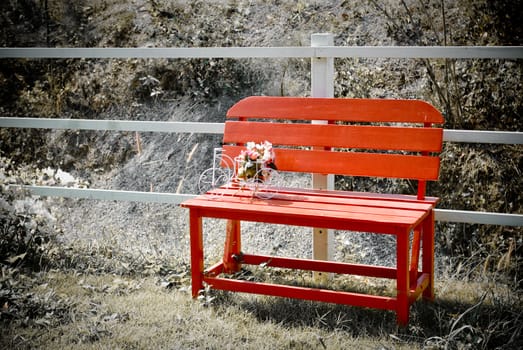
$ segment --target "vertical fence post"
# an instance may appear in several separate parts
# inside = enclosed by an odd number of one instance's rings
[[[334,97],[334,58],[330,57],[313,57],[311,60],[311,97]],[[313,228],[313,259],[318,260],[332,260],[333,236],[332,230],[328,230],[324,228]],[[334,175],[312,174],[312,186],[316,189],[334,189]],[[330,33],[318,33],[311,36],[311,47],[330,46],[334,46],[334,36]],[[328,281],[329,275],[318,272],[314,274],[314,279],[320,283]],[[327,123],[327,121],[312,121],[312,123]]]
[[[313,57],[311,64],[311,97],[334,97],[334,58],[330,57]],[[332,46],[334,45],[334,36],[330,33],[319,33],[311,35],[311,47]]]

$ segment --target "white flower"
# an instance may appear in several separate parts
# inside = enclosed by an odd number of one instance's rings
[[[265,162],[270,161],[272,157],[271,150],[267,149],[265,149],[263,155],[262,160]]]

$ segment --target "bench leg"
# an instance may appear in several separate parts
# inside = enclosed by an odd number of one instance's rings
[[[423,297],[425,300],[434,301],[434,249],[435,245],[434,240],[435,233],[434,232],[434,211],[432,210],[428,217],[425,220],[423,224],[422,235],[423,235],[422,239],[423,243],[422,252],[423,256],[422,261],[422,272],[429,274],[429,284],[423,292]]]
[[[416,283],[418,276],[419,263],[421,234],[421,229],[422,228],[418,227],[414,229],[412,243],[411,251],[410,268],[410,283]]]
[[[407,325],[409,318],[409,241],[409,231],[401,232],[397,235],[397,255],[396,259],[397,267],[397,293],[396,297],[397,301],[397,306],[396,310],[397,316],[397,323],[402,326]]]
[[[241,251],[241,222],[237,220],[227,220],[226,233],[226,237],[224,249],[224,254],[223,258],[224,270],[225,273],[235,273],[240,271],[241,267],[240,261]]]
[[[203,254],[203,246],[202,223],[202,217],[198,214],[197,210],[191,209],[190,212],[190,234],[191,256],[191,267],[192,289],[192,297],[197,298],[200,290],[203,290],[203,271],[204,267]]]

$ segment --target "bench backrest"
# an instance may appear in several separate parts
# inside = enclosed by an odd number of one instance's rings
[[[244,144],[250,141],[258,142],[269,141],[274,145],[276,156],[276,165],[279,171],[285,171],[375,177],[401,178],[418,180],[418,198],[424,198],[426,180],[438,180],[440,160],[438,154],[442,147],[442,129],[433,127],[433,124],[442,124],[444,120],[441,114],[430,104],[417,100],[325,98],[253,96],[243,99],[228,109],[223,142],[225,154],[233,158],[244,148]]]

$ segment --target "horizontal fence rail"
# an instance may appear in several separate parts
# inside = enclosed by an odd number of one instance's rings
[[[24,189],[30,191],[32,194],[40,196],[60,197],[82,199],[145,202],[172,204],[177,205],[188,199],[196,197],[192,194],[184,194],[153,192],[126,191],[118,190],[91,189],[48,186],[29,186],[11,185],[10,187],[14,189]],[[443,209],[435,208],[435,220],[442,222],[449,222],[500,225],[507,226],[523,226],[523,215],[517,214],[504,214],[496,213]]]
[[[98,200],[143,202],[154,203],[175,204],[177,205],[188,199],[195,197],[197,195],[191,194],[165,193],[159,192],[150,192],[132,191],[116,190],[96,189],[78,188],[51,186],[29,186],[11,185],[10,187],[14,189],[24,189],[30,191],[33,195],[57,197]]]
[[[116,120],[100,120],[78,119],[60,119],[38,118],[16,118],[0,117],[0,127],[31,128],[56,129],[91,130],[106,131],[128,131],[151,132],[164,132],[195,133],[224,134],[224,123],[185,122],[140,121]]]
[[[113,120],[64,119],[36,118],[22,118],[0,117],[0,127],[33,128],[56,129],[62,129],[112,131],[166,132],[193,133],[223,134],[224,130],[224,123],[186,122],[139,121]],[[443,140],[449,142],[476,143],[507,144],[523,144],[523,132],[492,131],[455,130],[444,129]]]
[[[523,215],[519,214],[510,214],[486,212],[471,211],[457,210],[443,209],[435,208],[435,220],[439,221],[463,223],[478,224],[484,224],[508,226],[523,226]]]
[[[443,140],[449,142],[474,143],[504,144],[523,144],[523,132],[490,131],[462,130],[454,130],[444,129],[443,134]]]
[[[321,47],[241,47],[159,48],[148,47],[138,48],[0,48],[0,58],[111,58],[244,58],[309,58],[322,57],[345,58],[349,57],[362,58],[440,58],[463,59],[523,59],[523,47],[513,46],[407,46],[357,46],[347,47],[323,46]]]

